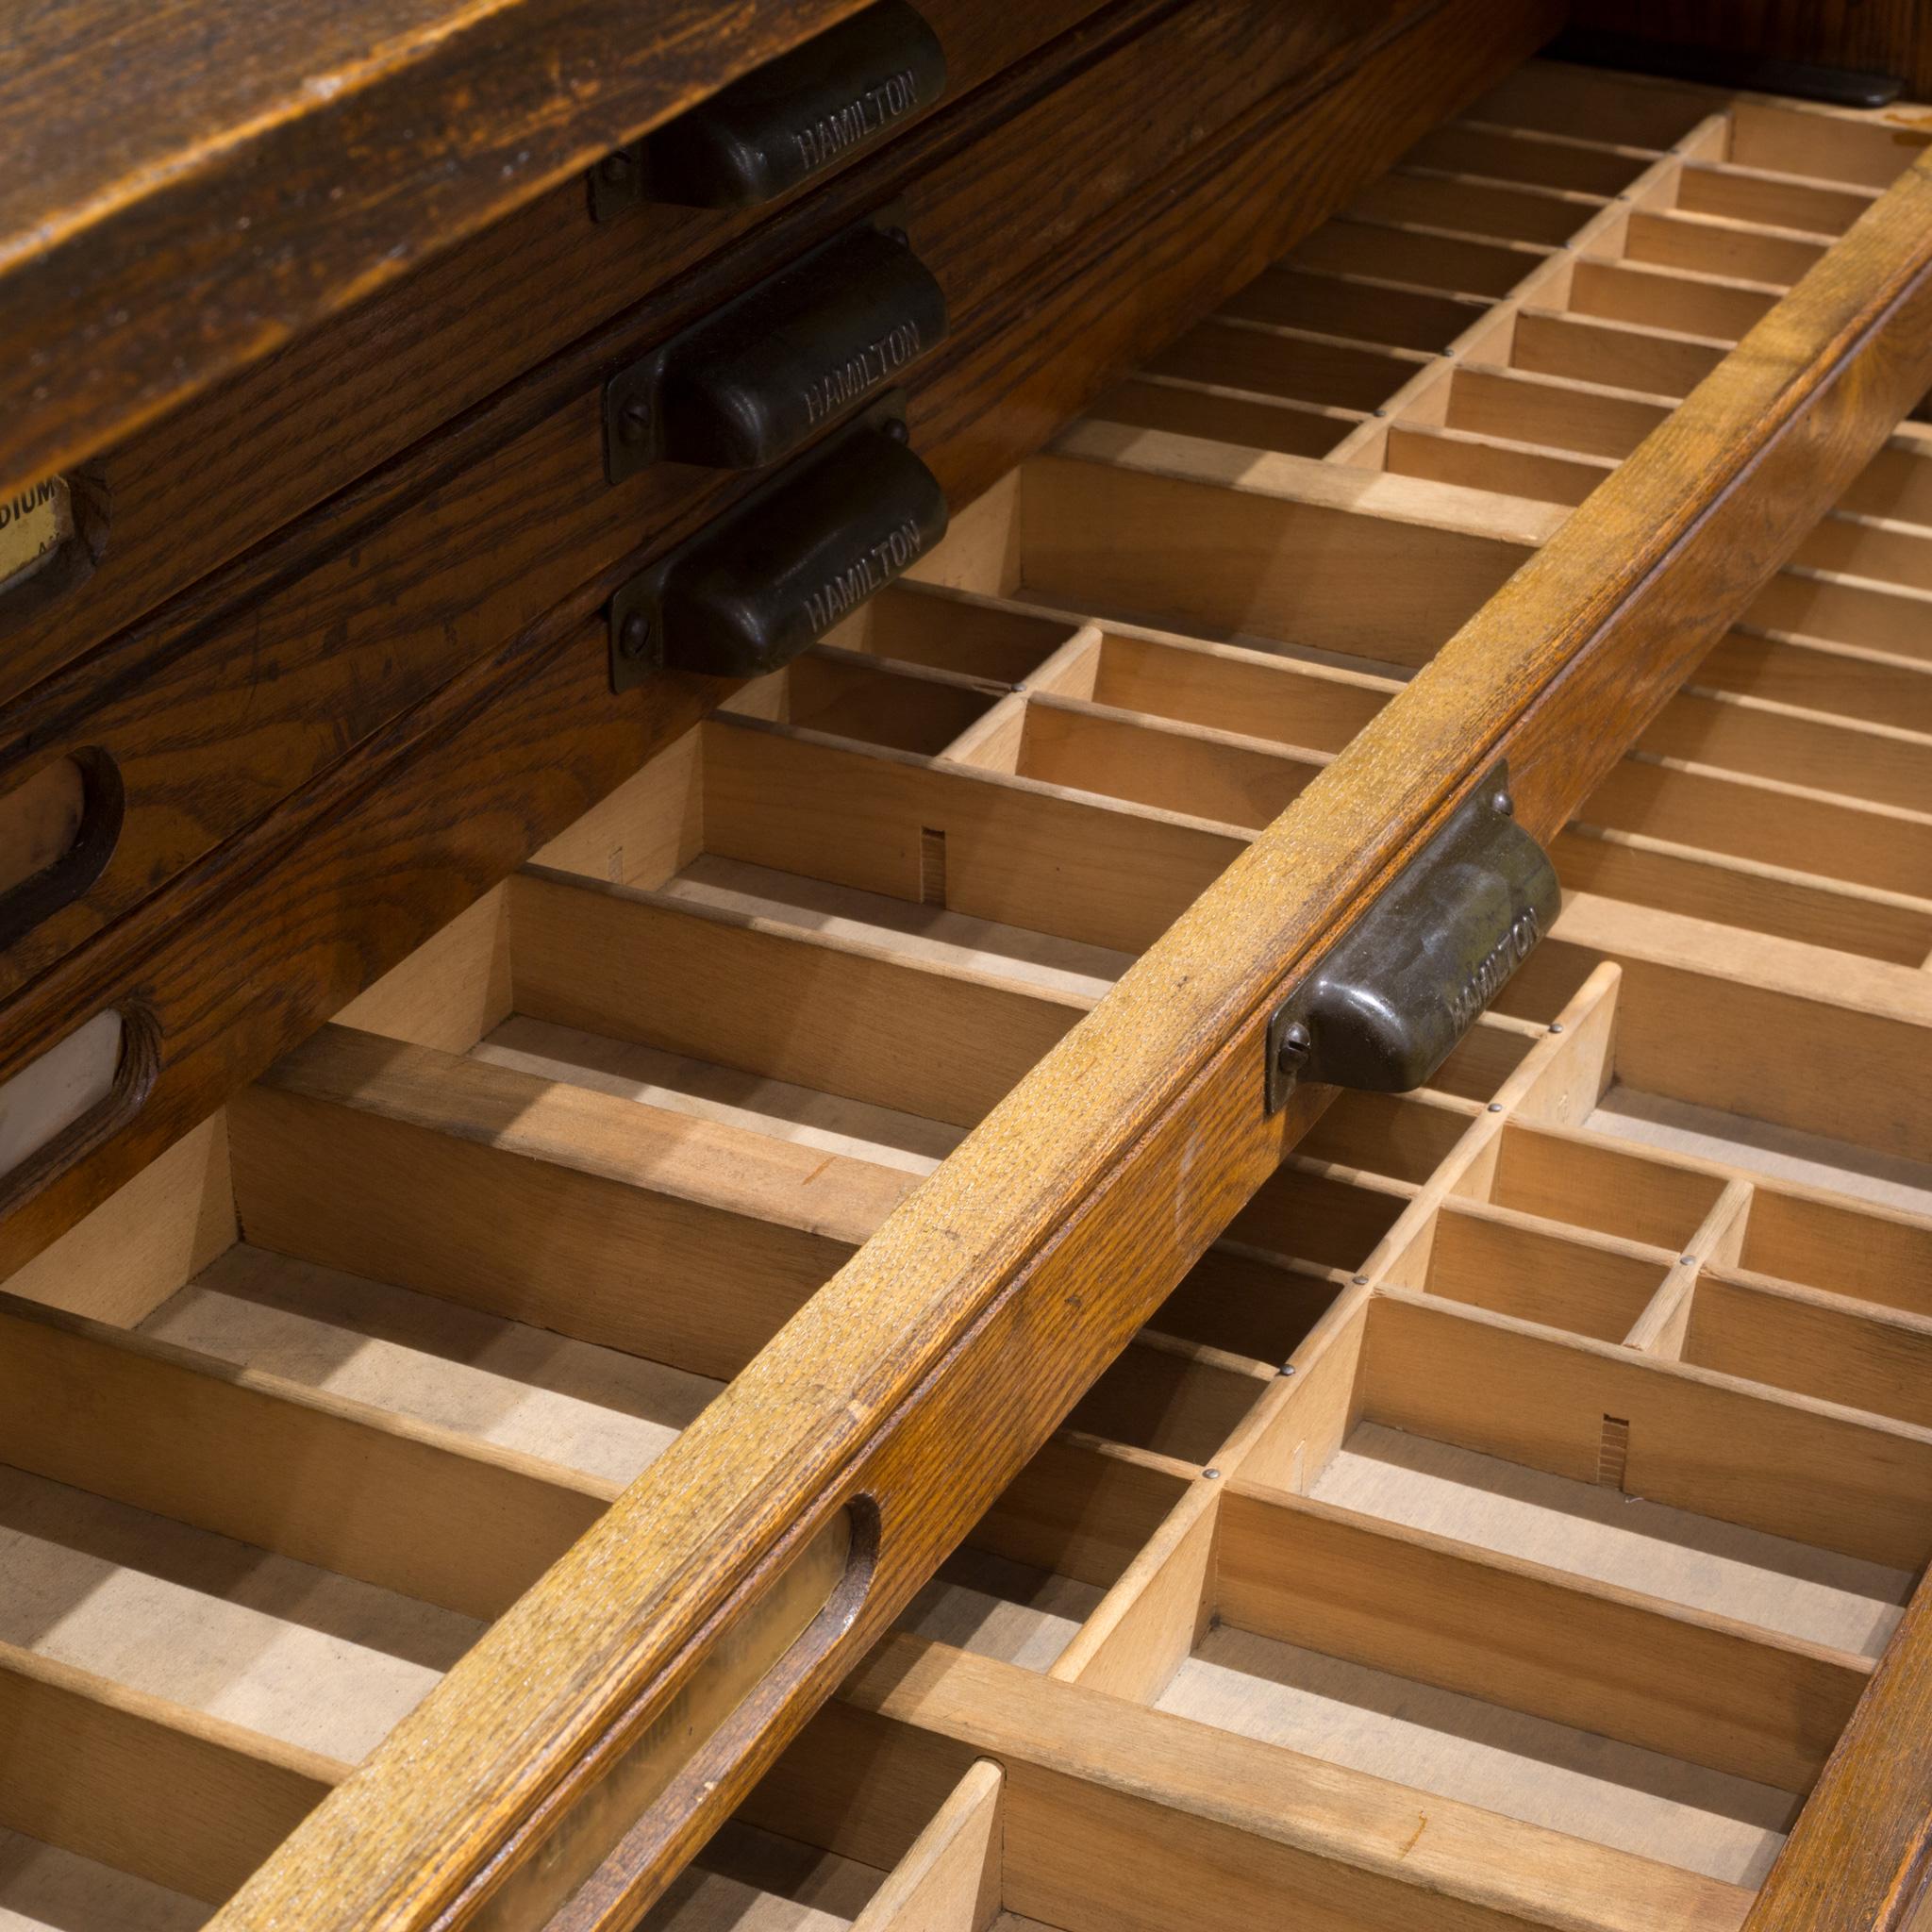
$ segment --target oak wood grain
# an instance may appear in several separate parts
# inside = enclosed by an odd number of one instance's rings
[[[1272,1005],[1504,752],[1517,762],[1519,816],[1548,837],[1932,378],[1926,280],[1932,169],[1920,169],[1883,199],[1826,262],[1627,464],[1237,860],[908,1201],[403,1727],[357,1789],[325,1804],[225,1915],[225,1926],[271,1924],[284,1898],[314,1896],[325,1875],[370,1924],[410,1924],[431,1901],[458,1922],[487,1904],[508,1912],[515,1886],[595,1754],[647,1731],[704,1663],[718,1624],[856,1495],[871,1497],[882,1518],[877,1571],[845,1640],[753,1707],[732,1737],[735,1766],[702,1752],[632,1826],[595,1888],[613,1914],[645,1905],[939,1553],[958,1539],[1054,1414],[1085,1385],[1307,1126],[1324,1096],[1301,1092],[1274,1119],[1258,1104],[1261,1043]],[[424,1769],[458,1755],[500,1768],[481,1799],[456,1814]],[[1707,1907],[1726,1923],[1740,1903],[1733,1892]]]
[[[915,380],[910,414],[924,450],[957,494],[973,492],[947,447],[928,444],[929,393],[961,391],[969,418],[984,423],[1003,401],[1003,371],[1035,348],[1015,324],[1063,285],[1071,256],[1109,279],[1124,273],[1084,232],[1106,218],[1108,243],[1124,247],[1176,163],[1244,106],[1342,51],[1382,16],[1350,17],[1333,5],[1284,14],[1257,0],[1208,0],[1134,36],[1086,34],[993,91],[995,99],[935,117],[920,151],[927,170],[908,181],[904,156],[879,157],[668,294],[517,382],[449,432],[433,438],[0,709],[0,780],[89,746],[115,758],[126,802],[123,829],[106,871],[78,901],[46,917],[0,955],[0,996],[17,988],[324,771],[352,746],[593,576],[622,562],[632,570],[745,488],[742,479],[665,464],[611,489],[604,479],[599,391],[608,372],[826,227],[903,189],[911,231],[953,305],[954,341]],[[341,348],[314,369],[328,377],[326,404],[297,388],[298,423],[263,470],[254,434],[228,425],[230,447],[210,464],[199,435],[168,455],[158,477],[128,471],[159,518],[129,569],[191,568],[197,538],[174,541],[175,518],[191,495],[203,504],[194,526],[240,541],[316,478],[305,430],[336,437],[358,411],[392,429],[391,383],[421,372]],[[8,674],[25,680],[84,635],[85,607],[109,591],[113,550],[80,602],[13,641]],[[502,314],[480,304],[438,353],[431,387],[487,359],[455,352]],[[1181,287],[1211,300],[1231,238],[1195,253]],[[1037,186],[1048,153],[1063,185],[1050,201]],[[580,280],[538,251],[535,260],[568,288]],[[1141,131],[1124,156],[1118,136],[1124,121]],[[1007,461],[1019,450],[1002,434],[994,452]],[[486,341],[524,340],[523,323]]]
[[[17,24],[0,90],[12,151],[0,195],[0,338],[12,345],[0,387],[0,475],[22,482],[66,468],[242,363],[261,358],[313,321],[397,278],[411,262],[456,241],[755,66],[857,10],[859,0],[718,8],[690,0],[655,8],[647,35],[622,0],[425,0],[318,8],[289,0],[209,22],[190,6],[149,7],[97,0],[92,5],[31,8]]]

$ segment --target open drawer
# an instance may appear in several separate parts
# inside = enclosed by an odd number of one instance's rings
[[[1905,414],[1932,383],[1931,172],[1891,124],[1543,67],[1525,71],[965,515],[916,575],[686,736],[10,1280],[0,1320],[0,1908],[28,1926],[616,1927],[1110,1928],[1898,1925],[1923,1875],[1932,1653],[1932,735],[1921,728],[1932,450]],[[1276,1012],[1460,808],[1503,790],[1568,889],[1559,918],[1418,1090],[1398,1096],[1271,1080]],[[1599,283],[1679,304],[1757,291],[1701,330],[1591,308]],[[1624,451],[1576,425],[1603,402],[1655,412]],[[1466,413],[1512,385],[1551,404],[1537,422]],[[1726,268],[1683,266],[1679,228],[1719,238]]]

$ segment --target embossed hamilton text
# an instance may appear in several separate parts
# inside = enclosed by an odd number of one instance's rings
[[[924,541],[916,524],[908,519],[896,525],[887,536],[805,597],[806,609],[813,628],[821,633],[903,571],[921,554]]]
[[[867,342],[810,381],[803,392],[809,423],[817,425],[869,392],[922,354],[924,345],[918,324],[908,319],[893,325],[878,338]]]
[[[869,88],[842,107],[792,132],[802,164],[810,171],[821,168],[908,112],[917,103],[917,82],[909,67]]]
[[[1509,979],[1541,938],[1539,916],[1533,907],[1519,915],[1462,985],[1450,994],[1446,1001],[1458,1033],[1467,1029]]]

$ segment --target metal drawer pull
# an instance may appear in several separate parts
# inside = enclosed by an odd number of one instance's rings
[[[657,459],[729,469],[758,468],[789,458],[821,429],[872,399],[944,338],[948,322],[944,293],[897,228],[868,225],[843,234],[748,291],[611,379],[605,395],[607,475],[615,484]]]
[[[607,158],[591,175],[591,214],[600,221],[645,200],[715,208],[745,208],[772,201],[881,139],[915,110],[930,106],[944,92],[945,54],[933,29],[906,0],[881,1],[732,83],[656,132]]]
[[[886,399],[858,423],[772,478],[622,589],[611,602],[610,625],[613,689],[625,691],[659,667],[738,679],[778,669],[909,566],[945,532],[948,509],[938,479],[908,447],[895,399]]]
[[[1527,957],[1560,910],[1561,891],[1547,854],[1514,820],[1507,763],[1500,762],[1272,1017],[1267,1034],[1266,1108],[1277,1111],[1298,1080],[1382,1092],[1406,1092],[1424,1085]]]

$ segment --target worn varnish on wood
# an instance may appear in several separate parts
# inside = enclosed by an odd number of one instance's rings
[[[606,488],[594,401],[606,353],[644,333],[595,338],[375,475],[19,701],[20,757],[55,758],[62,742],[112,753],[130,772],[120,853],[75,904],[31,924],[11,952],[28,981],[8,1006],[0,1080],[56,1044],[80,1013],[110,1007],[145,1015],[154,1080],[7,1185],[0,1257],[8,1266],[36,1250],[572,820],[724,693],[716,682],[671,675],[612,702],[603,605],[612,589],[722,500],[666,471]],[[963,248],[941,264],[959,303],[946,349],[916,369],[908,414],[913,442],[962,504],[1064,423],[1124,360],[1149,351],[1360,187],[1369,173],[1547,30],[1544,4],[1416,7],[1306,63],[1326,16],[1293,15],[1228,100],[1221,65],[1257,16],[1253,0],[1162,16],[1145,33],[1104,40],[1072,79],[1036,100],[1008,94],[986,139],[951,150],[941,139],[943,112],[832,185],[854,215],[888,182],[905,179]],[[1043,212],[1036,180],[1041,152],[1091,162]],[[1137,144],[1119,201],[1118,125],[1158,110],[1160,138]],[[1008,281],[1008,219],[1042,244]],[[1174,63],[1203,33],[1214,54],[1175,86]],[[1335,139],[1374,104],[1374,138]],[[280,677],[266,686],[254,675],[269,639]],[[1133,304],[1117,299],[1126,262],[1138,276]],[[759,230],[772,248],[791,232],[784,219]],[[567,388],[570,406],[529,425]]]
[[[1823,1838],[1840,1899],[1898,1891],[1922,1716],[1924,1607],[1901,1615],[1932,1541],[1932,1416],[1924,1408],[1932,999],[1920,835],[1932,742],[1891,700],[1927,675],[1908,645],[1929,453],[1898,418],[1927,384],[1920,169],[1630,462],[1564,440],[1601,384],[1518,366],[1525,315],[1570,321],[1582,270],[1625,270],[1673,302],[1724,279],[1627,257],[1635,220],[1761,222],[1678,213],[1687,174],[1843,187],[1889,133],[1826,117],[1532,68],[1265,278],[1255,303],[1310,291],[1327,327],[1270,321],[1268,372],[1224,364],[1213,324],[979,502],[923,575],[676,743],[9,1283],[4,1444],[15,1586],[0,1691],[31,1753],[0,1770],[0,1902],[136,1924],[242,1925],[515,1923],[475,1862],[532,1821],[707,1648],[708,1609],[862,1492],[884,1512],[854,1637],[750,1707],[773,1743],[895,1623],[756,1789],[668,1790],[595,1897],[653,1904],[651,1924],[1218,1928],[1236,1919],[1611,1927],[1874,1923],[1789,1916],[1807,1838]],[[1502,749],[1571,889],[1558,927],[1424,1093],[1259,1115],[1259,1026],[1283,986]],[[1338,403],[1334,323],[1384,314],[1368,247],[1441,334]],[[1493,199],[1415,211],[1456,142],[1526,198],[1577,208],[1580,242],[1522,242]],[[1476,380],[1557,399],[1524,438],[1451,422],[1448,391]],[[1283,451],[1250,425],[1306,416],[1337,431],[1324,456]],[[1462,286],[1493,254],[1520,255],[1532,301]],[[1800,143],[1782,171],[1730,158],[1769,119]],[[741,1813],[674,1884],[669,1870],[741,1795]],[[1474,466],[1452,479],[1402,469],[1410,447]],[[1612,350],[1651,341],[1653,325],[1595,318]]]
[[[0,198],[0,337],[21,347],[0,377],[0,473],[9,491],[88,458],[221,376],[263,358],[300,331],[581,169],[617,145],[857,10],[859,0],[719,11],[697,5],[660,12],[644,34],[625,9],[586,0],[559,8],[507,0],[416,0],[405,7],[271,5],[213,24],[188,11],[94,2],[26,14],[10,39],[0,108],[15,137]]]

